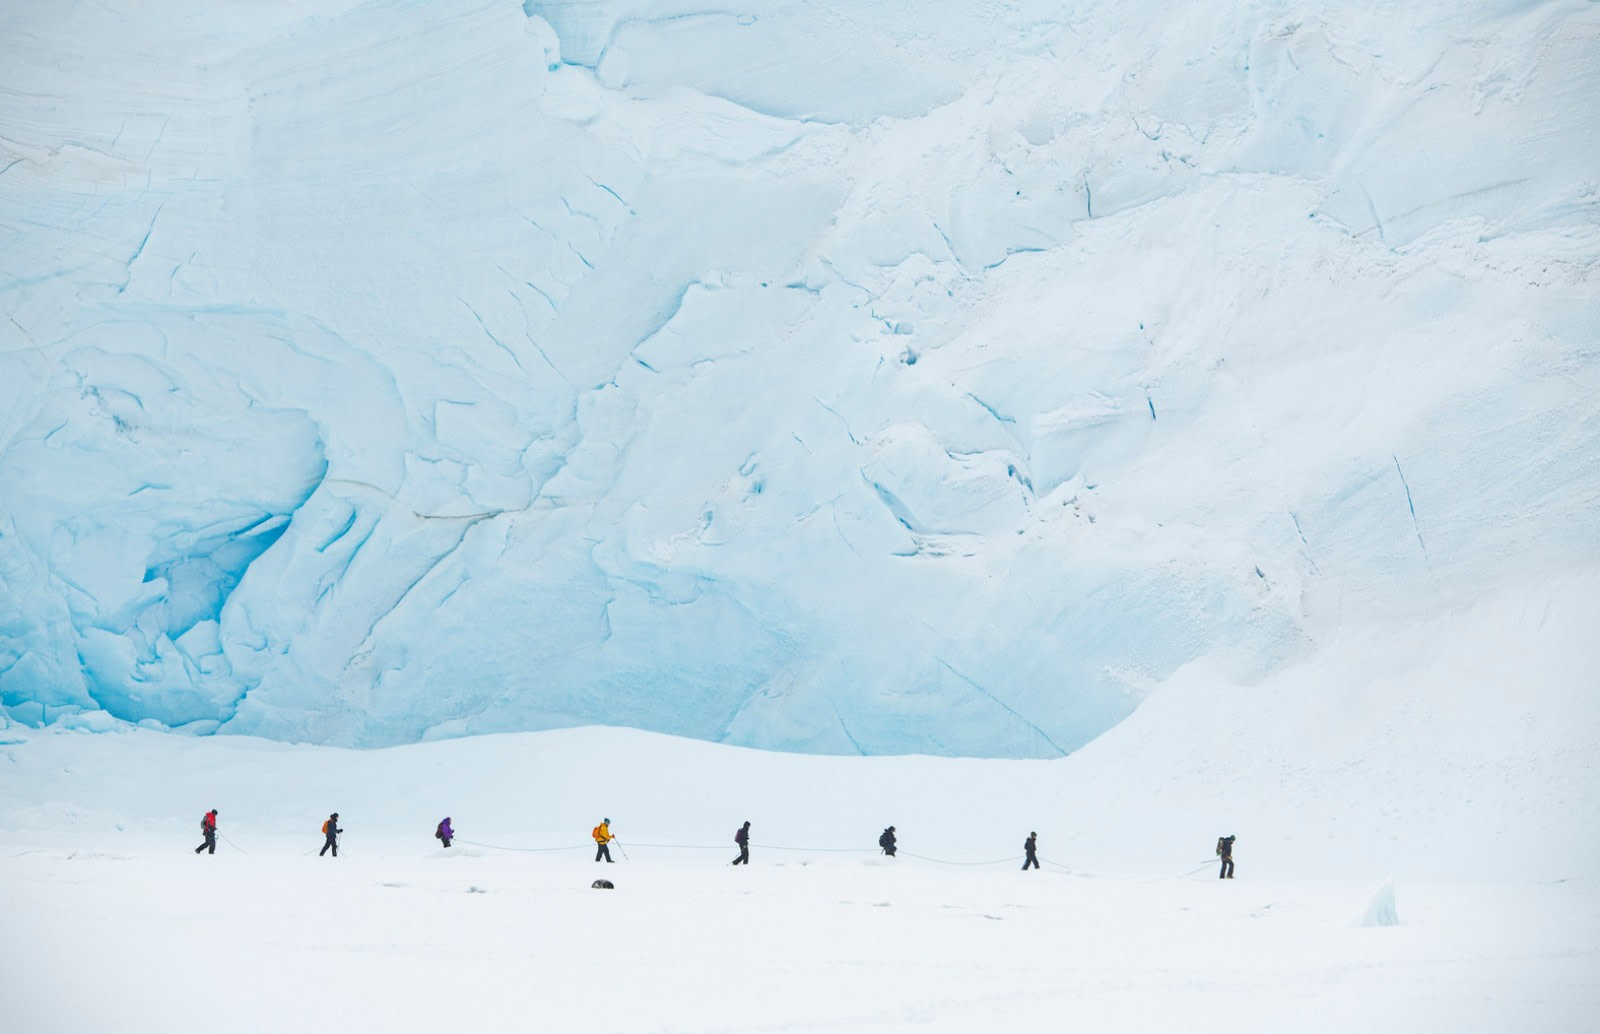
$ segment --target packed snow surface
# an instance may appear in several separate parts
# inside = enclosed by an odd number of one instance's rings
[[[785,751],[1053,757],[1086,744],[1185,672],[1248,688],[1289,672],[1334,715],[1459,672],[1463,696],[1552,693],[1598,658],[1560,606],[1592,603],[1600,542],[1596,270],[1600,4],[1170,0],[1156,4],[750,0],[727,9],[674,0],[162,3],[9,3],[0,12],[0,709],[25,725],[133,723],[357,746],[603,722]],[[1410,672],[1374,690],[1323,676],[1400,639]],[[1487,681],[1477,660],[1507,651],[1534,659],[1513,687]]]
[[[1265,778],[1272,765],[1246,753],[1211,771],[1158,762],[1131,769],[1118,751],[1142,748],[1134,723],[1163,710],[1155,705],[1066,760],[790,756],[606,728],[488,736],[370,751],[152,733],[13,732],[0,747],[0,954],[7,1034],[168,1031],[190,1025],[266,1034],[316,1028],[407,1034],[449,1029],[641,1032],[1096,1030],[1138,1032],[1581,1032],[1600,1014],[1600,898],[1592,813],[1573,815],[1581,840],[1536,835],[1555,815],[1519,776],[1505,790],[1530,802],[1520,817],[1492,799],[1463,806],[1451,779],[1420,764],[1389,801],[1340,812],[1334,799],[1368,792],[1340,768],[1294,784]],[[614,864],[596,863],[588,832],[603,816],[612,819]],[[320,823],[336,809],[344,832],[339,857],[318,857]],[[220,809],[218,854],[196,858],[201,813]],[[1235,833],[1236,879],[1218,880],[1214,841]],[[752,822],[751,865],[731,869],[736,827]],[[1043,869],[1022,873],[1022,839],[1036,830]],[[459,837],[447,851],[430,834],[448,814]],[[901,852],[891,861],[873,845],[891,823]],[[1101,793],[1114,778],[1129,784],[1129,799]]]

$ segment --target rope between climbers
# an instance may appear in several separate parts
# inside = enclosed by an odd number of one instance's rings
[[[496,850],[527,853],[537,853],[574,850],[582,850],[587,845],[571,845],[552,847],[511,847],[500,845],[492,845],[468,840],[457,837],[453,841],[471,846],[476,846]]]
[[[752,850],[764,850],[825,853],[876,853],[878,849],[874,848],[811,847],[805,846],[774,845],[751,843]],[[513,847],[483,843],[456,837],[455,842],[471,846],[476,846],[496,850],[535,853],[586,849],[588,845],[571,845],[552,847]],[[630,847],[652,849],[707,850],[725,851],[730,849],[724,845],[655,843],[630,840],[626,842]],[[986,863],[947,863],[952,864],[990,864]]]
[[[1015,856],[993,860],[979,861],[954,861],[935,858],[901,850],[897,852],[911,857],[939,864],[955,866],[978,866],[1004,864],[1014,864],[1016,860]]]

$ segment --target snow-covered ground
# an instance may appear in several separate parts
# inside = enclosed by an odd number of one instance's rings
[[[442,1029],[673,1032],[925,1030],[974,1034],[1022,1025],[1044,1030],[1187,1031],[1520,1031],[1571,1034],[1591,1029],[1600,1004],[1596,888],[1406,884],[1398,889],[1401,927],[1356,925],[1379,881],[1313,882],[1255,875],[1225,883],[1211,875],[1142,877],[1086,871],[945,868],[918,861],[784,856],[758,848],[749,870],[727,868],[724,847],[686,859],[638,848],[605,871],[616,891],[589,889],[598,871],[584,852],[538,857],[463,847],[429,852],[424,833],[410,842],[349,835],[349,853],[336,862],[307,855],[319,838],[243,837],[253,853],[200,860],[142,840],[110,850],[6,850],[0,899],[6,914],[7,1029],[18,1034],[163,1031],[190,1024],[266,1033],[327,1027],[350,1031],[422,1032]]]
[[[1585,1031],[1600,1012],[1600,886],[1592,807],[1565,812],[1534,767],[1458,783],[1459,767],[1416,759],[1386,796],[1357,774],[1364,765],[1306,756],[1293,780],[1270,750],[1192,769],[1181,754],[1159,759],[1132,721],[1086,750],[1060,761],[819,757],[760,752],[611,728],[491,736],[363,752],[233,737],[196,739],[157,733],[6,732],[0,750],[0,966],[7,975],[8,1032],[156,1031],[191,1022],[262,1032],[330,1022],[350,1031],[427,1031],[448,1027],[659,1032],[1069,1029],[1148,1031]],[[1230,718],[1153,707],[1143,718],[1190,724],[1196,749],[1223,749],[1212,734]],[[587,831],[606,816],[621,840],[615,865],[595,865]],[[337,809],[346,832],[340,859],[318,858],[320,821]],[[1218,881],[1211,847],[1223,832],[1238,835],[1236,880]],[[195,858],[200,813],[221,809],[219,855]],[[1399,926],[1361,925],[1392,876]],[[752,821],[752,866],[730,869],[735,827]],[[1037,830],[1044,870],[1020,872],[1022,837]],[[872,845],[886,824],[898,828],[902,856],[889,862]],[[448,814],[461,839],[443,852],[430,832]],[[1490,799],[1525,800],[1521,825]],[[588,887],[600,875],[617,883],[611,892]]]

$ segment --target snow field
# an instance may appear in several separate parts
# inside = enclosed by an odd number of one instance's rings
[[[911,860],[782,859],[757,845],[749,869],[729,869],[725,852],[681,859],[635,848],[630,861],[595,866],[585,852],[539,857],[460,847],[428,851],[421,842],[349,836],[345,857],[316,859],[317,837],[256,839],[245,856],[224,845],[216,859],[187,856],[181,843],[102,852],[4,846],[0,904],[8,918],[3,959],[11,986],[8,1029],[22,1033],[161,1030],[200,1016],[226,1029],[267,1032],[330,1024],[349,1031],[425,1031],[448,1027],[659,1032],[883,1030],[985,1031],[1017,1023],[1130,1031],[1449,1030],[1579,1031],[1600,1005],[1600,894],[1594,886],[1403,885],[1400,890],[1401,927],[1356,926],[1371,884],[1243,879],[1186,878],[941,867]],[[597,874],[616,881],[614,892],[588,888]]]
[[[820,757],[760,752],[613,728],[501,735],[369,751],[151,733],[0,730],[0,964],[14,987],[6,1013],[21,1033],[164,1030],[199,1015],[242,1031],[277,1031],[330,1022],[352,1031],[411,1032],[461,1025],[631,1032],[986,1030],[1017,1024],[1141,1031],[1579,1031],[1600,1005],[1600,892],[1589,835],[1563,830],[1553,800],[1530,792],[1536,771],[1500,791],[1527,804],[1526,825],[1501,826],[1502,812],[1445,807],[1462,788],[1424,781],[1435,755],[1419,751],[1403,777],[1412,792],[1389,803],[1354,767],[1332,765],[1326,794],[1309,785],[1313,755],[1288,786],[1274,755],[1239,751],[1231,767],[1186,775],[1152,758],[1148,737],[1166,722],[1203,744],[1235,715],[1200,703],[1194,689],[1162,696],[1089,749],[1059,761]],[[1238,879],[1219,882],[1210,849],[1220,832],[1238,833]],[[587,830],[607,815],[620,839],[615,865],[595,864]],[[1361,926],[1392,872],[1399,926]],[[346,832],[339,859],[318,858],[320,821],[336,809]],[[218,856],[194,858],[201,812],[221,809]],[[752,820],[752,866],[731,868],[734,829]],[[1021,873],[1021,839],[1037,829],[1044,870]],[[872,845],[889,823],[898,827],[902,857],[885,860]],[[430,832],[447,813],[459,832],[455,848],[440,850]],[[1329,809],[1339,787],[1369,796]],[[614,892],[589,889],[599,875],[617,882]]]

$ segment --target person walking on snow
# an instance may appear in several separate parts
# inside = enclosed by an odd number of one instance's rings
[[[746,820],[736,833],[734,839],[739,848],[740,854],[731,864],[736,865],[749,863],[748,845],[749,831],[751,823]]]
[[[608,863],[612,863],[608,845],[610,841],[616,839],[609,831],[609,818],[604,818],[601,824],[594,828],[591,835],[597,844],[596,862],[603,860]]]
[[[880,847],[885,855],[890,857],[894,857],[896,853],[896,844],[895,827],[891,825],[884,830],[880,837],[878,842]]]
[[[1225,837],[1220,837],[1217,843],[1216,854],[1221,858],[1221,868],[1219,874],[1219,878],[1233,879],[1234,865],[1232,858],[1232,848],[1236,838],[1233,834]]]
[[[334,857],[338,856],[337,836],[343,832],[338,825],[338,812],[330,814],[329,819],[322,825],[322,831],[325,836],[325,842],[319,854],[320,858],[331,849]]]
[[[449,848],[454,834],[451,825],[451,821],[450,817],[445,817],[437,826],[435,835],[437,839],[442,841],[443,847]]]
[[[213,808],[203,816],[201,823],[203,838],[202,844],[195,849],[195,853],[200,855],[203,851],[215,855],[218,810]]]
[[[1024,843],[1025,855],[1025,862],[1021,870],[1026,871],[1031,867],[1035,869],[1040,868],[1036,853],[1036,832],[1031,832]]]

